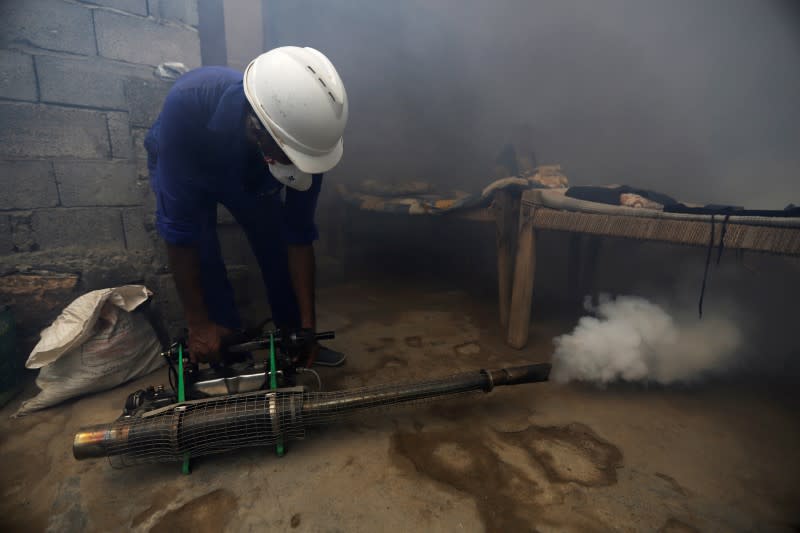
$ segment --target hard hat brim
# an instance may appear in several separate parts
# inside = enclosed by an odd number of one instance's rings
[[[315,156],[311,156],[294,149],[285,143],[281,143],[279,138],[273,135],[268,127],[268,131],[295,166],[303,172],[311,174],[321,174],[329,171],[337,165],[341,159],[343,152],[343,139],[339,140],[331,151],[326,154]]]

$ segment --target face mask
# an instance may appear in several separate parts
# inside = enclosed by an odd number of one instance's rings
[[[268,164],[269,170],[273,177],[280,182],[288,187],[301,191],[306,191],[312,186],[312,176],[299,170],[294,164],[286,165],[278,163],[273,164]]]

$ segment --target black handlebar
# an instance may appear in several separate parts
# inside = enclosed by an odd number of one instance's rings
[[[280,331],[274,331],[274,340],[276,347],[281,347],[285,349],[291,349],[305,344],[312,340],[310,337],[310,330],[299,329],[290,331],[285,334]],[[269,336],[263,336],[247,342],[233,344],[226,347],[224,350],[231,353],[244,352],[269,348]],[[312,334],[314,341],[335,339],[335,331],[326,331]]]
[[[315,334],[315,340],[327,340],[334,339],[335,337],[335,332],[333,331],[326,331],[324,332],[320,332]]]

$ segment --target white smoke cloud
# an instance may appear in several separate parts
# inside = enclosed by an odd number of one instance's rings
[[[676,319],[661,306],[639,297],[623,296],[613,299],[602,295],[598,307],[585,306],[592,315],[582,317],[573,332],[556,338],[551,379],[561,383],[575,380],[604,384],[616,381],[643,381],[665,384],[690,382],[731,365],[742,342],[741,333],[732,321],[714,317]]]

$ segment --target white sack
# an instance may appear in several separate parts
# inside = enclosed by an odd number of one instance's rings
[[[42,331],[40,340],[25,363],[28,369],[40,369],[36,382],[41,391],[37,396],[23,403],[15,417],[50,406],[74,397],[109,389],[153,371],[164,363],[160,353],[160,345],[152,327],[144,316],[130,312],[147,300],[151,293],[142,285],[129,285],[116,288],[93,291],[74,300],[50,326]]]

